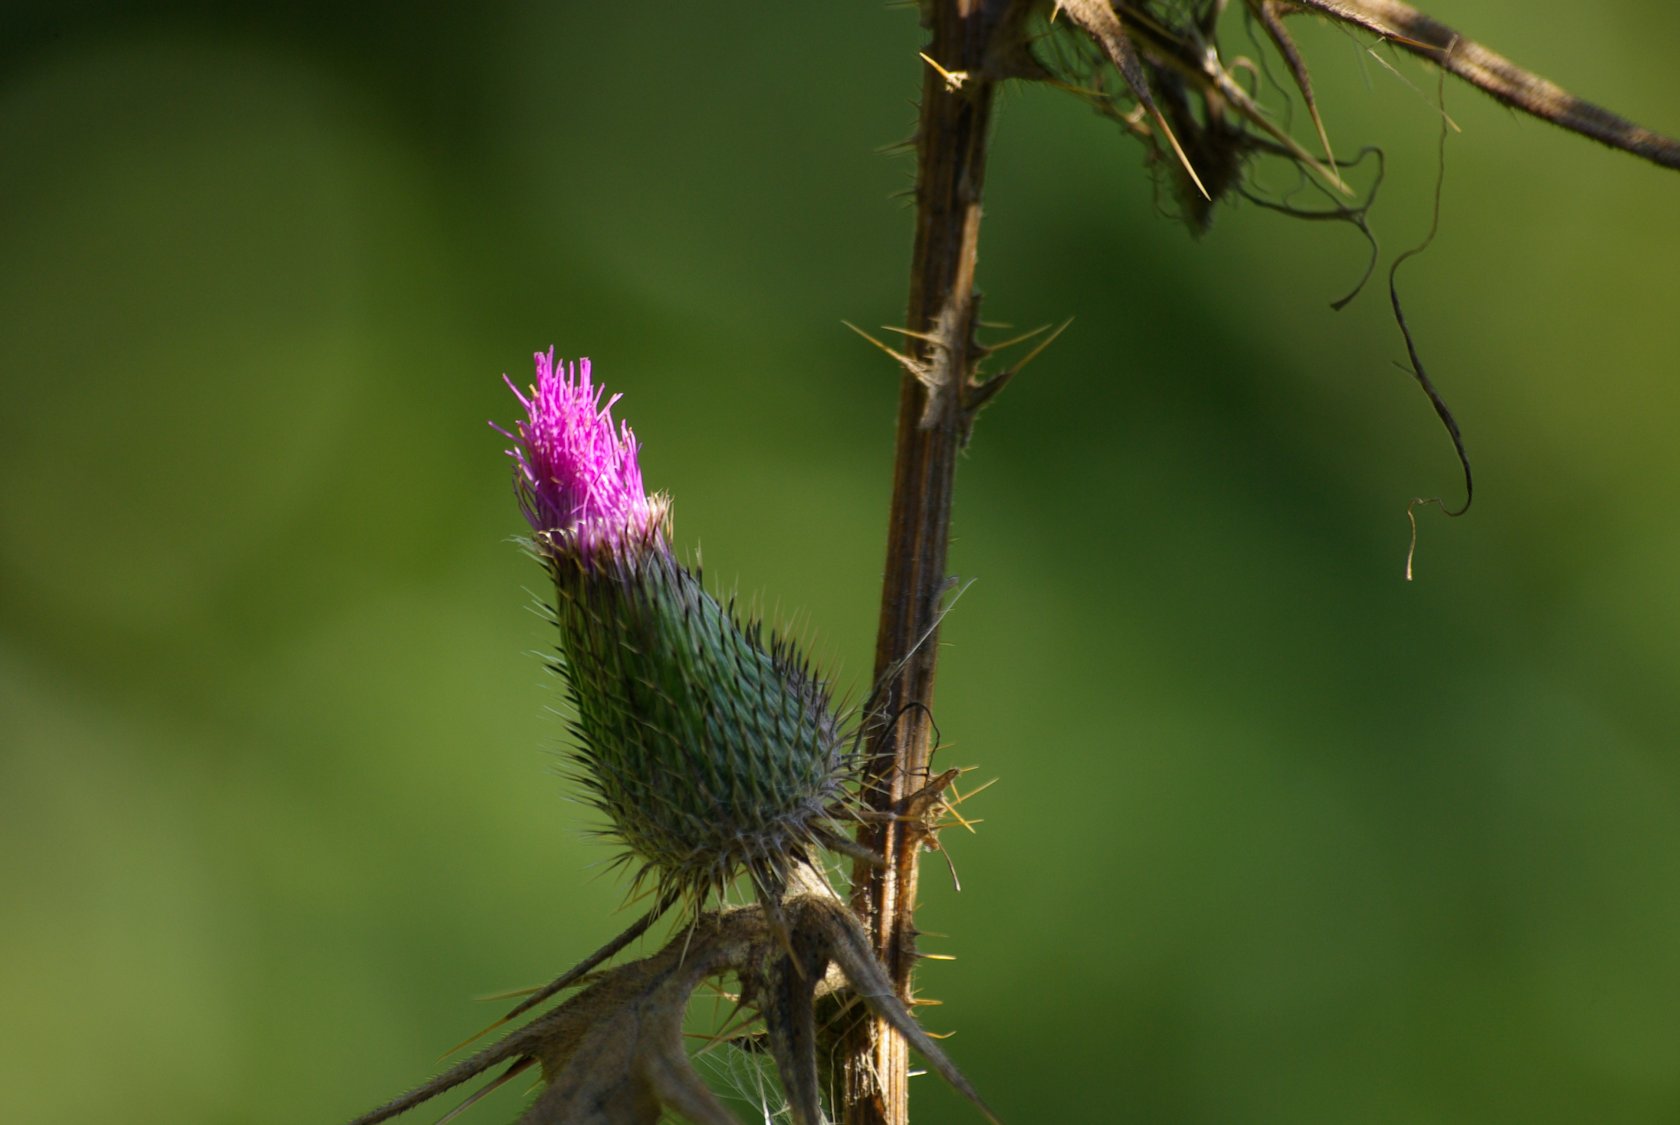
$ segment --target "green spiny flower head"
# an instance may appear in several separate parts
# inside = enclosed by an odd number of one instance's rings
[[[555,364],[552,351],[535,355],[537,382],[528,396],[515,391],[528,414],[511,437],[516,494],[555,587],[561,661],[575,715],[577,776],[644,878],[697,898],[746,872],[761,898],[775,902],[793,864],[817,847],[844,843],[839,822],[849,776],[846,732],[831,706],[828,690],[791,646],[740,620],[704,590],[697,574],[680,564],[669,547],[669,503],[664,497],[643,494],[635,438],[627,425],[613,426],[611,397],[603,407],[586,358],[569,368]]]

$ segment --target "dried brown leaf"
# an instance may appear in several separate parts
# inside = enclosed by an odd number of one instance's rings
[[[830,892],[801,894],[784,900],[774,915],[761,904],[699,915],[652,956],[595,974],[583,990],[432,1081],[351,1123],[376,1125],[506,1062],[516,1071],[534,1062],[542,1067],[544,1089],[520,1120],[521,1125],[655,1125],[667,1109],[698,1125],[735,1125],[735,1120],[695,1070],[683,1041],[682,1026],[691,996],[708,979],[733,972],[744,982],[743,1003],[756,1009],[765,1021],[765,1038],[798,1125],[823,1125],[813,1005],[833,987],[826,970],[835,963],[866,1005],[908,1040],[941,1075],[992,1119],[997,1120],[964,1077],[900,1001],[856,920]]]

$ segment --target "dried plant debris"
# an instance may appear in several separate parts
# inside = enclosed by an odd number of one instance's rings
[[[1266,63],[1226,53],[1221,20],[1227,0],[1051,0],[1049,30],[1033,44],[1042,73],[1115,119],[1148,144],[1158,165],[1168,168],[1191,229],[1206,230],[1216,201],[1240,188],[1244,165],[1256,154],[1273,155],[1295,163],[1341,194],[1347,194],[1306,62],[1284,24],[1287,16],[1312,13],[1367,32],[1466,81],[1509,106],[1665,167],[1680,168],[1680,143],[1575,96],[1413,8],[1393,0],[1242,0],[1252,41],[1265,40],[1282,64],[1314,127],[1316,153],[1294,139],[1286,126],[1289,97],[1275,113],[1259,102]]]
[[[414,1090],[350,1123],[372,1125],[395,1117],[496,1068],[502,1071],[465,1104],[535,1066],[540,1068],[543,1088],[519,1125],[654,1125],[667,1110],[697,1125],[736,1125],[736,1120],[695,1071],[681,1029],[691,996],[709,980],[731,975],[740,981],[739,1004],[763,1019],[756,1041],[774,1061],[794,1125],[821,1125],[827,1120],[822,1109],[819,1055],[827,1036],[814,1017],[818,1006],[844,990],[905,1037],[935,1071],[995,1122],[997,1117],[898,998],[858,922],[831,893],[801,893],[782,902],[776,918],[760,904],[699,914],[652,956],[572,980],[582,989],[554,1008]]]
[[[1680,169],[1680,143],[1579,98],[1399,0],[1240,0],[1257,61],[1224,52],[1225,0],[1040,0],[1037,8],[1050,14],[1049,24],[1030,44],[1036,66],[1017,66],[1016,76],[1043,79],[1070,91],[1147,143],[1154,166],[1165,171],[1187,225],[1198,235],[1210,226],[1216,202],[1232,195],[1297,218],[1346,222],[1358,230],[1372,249],[1367,267],[1352,291],[1332,303],[1339,310],[1356,296],[1374,271],[1380,253],[1367,217],[1384,174],[1382,151],[1367,147],[1350,163],[1336,159],[1307,64],[1284,20],[1306,12],[1357,29],[1462,79],[1506,105],[1664,167]],[[1464,477],[1464,502],[1452,508],[1438,497],[1413,499],[1408,511],[1416,538],[1415,508],[1432,503],[1451,516],[1467,512],[1474,492],[1470,462],[1457,421],[1424,366],[1400,299],[1396,278],[1400,265],[1429,246],[1439,225],[1441,184],[1438,178],[1429,235],[1393,260],[1388,275],[1389,300],[1408,355],[1407,371],[1427,397],[1452,441]],[[1280,157],[1329,201],[1325,206],[1304,206],[1259,190],[1248,170],[1254,156]],[[1288,117],[1297,97],[1312,123],[1316,152],[1292,137]],[[1362,173],[1363,190],[1356,193],[1343,175],[1369,158],[1376,173]],[[1273,79],[1269,55],[1282,65],[1288,83]],[[1443,106],[1440,166],[1444,168],[1447,119]],[[1278,108],[1261,105],[1266,91]]]
[[[1447,517],[1456,518],[1468,513],[1474,497],[1474,479],[1466,446],[1457,421],[1423,364],[1412,332],[1406,319],[1398,289],[1397,276],[1400,265],[1428,249],[1439,229],[1441,198],[1444,183],[1446,146],[1449,124],[1443,105],[1442,121],[1438,144],[1437,178],[1434,193],[1431,226],[1422,241],[1397,256],[1389,270],[1388,285],[1394,318],[1403,338],[1409,359],[1408,372],[1429,399],[1438,417],[1451,439],[1462,470],[1465,494],[1462,505],[1450,508],[1442,497],[1414,497],[1408,505],[1407,513],[1411,531],[1411,543],[1406,556],[1405,575],[1407,581],[1412,581],[1417,543],[1416,509],[1422,506],[1437,506]],[[1444,78],[1438,96],[1444,102]]]

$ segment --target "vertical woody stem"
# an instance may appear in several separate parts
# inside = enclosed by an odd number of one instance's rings
[[[985,64],[1014,0],[930,0],[922,6],[932,34],[926,54],[947,73],[965,76],[954,90],[941,70],[925,66],[917,140],[916,225],[906,326],[928,338],[910,337],[912,363],[901,382],[893,486],[882,604],[874,666],[880,719],[867,744],[866,796],[874,811],[891,815],[928,777],[939,605],[947,584],[946,568],[955,463],[965,435],[964,390],[979,355],[971,337],[977,299],[974,284],[988,128],[995,89]],[[864,828],[859,837],[887,861],[881,868],[860,864],[854,872],[854,905],[901,997],[908,1000],[915,955],[918,838],[912,829],[884,820]],[[843,1047],[844,1092],[843,1121],[848,1125],[907,1125],[907,1056],[905,1042],[882,1021],[866,1020],[848,1034]]]

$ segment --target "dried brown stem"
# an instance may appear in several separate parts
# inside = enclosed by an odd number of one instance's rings
[[[955,464],[972,416],[971,380],[983,351],[972,337],[978,300],[974,283],[989,125],[996,79],[1016,59],[1027,4],[1018,0],[933,0],[922,7],[932,37],[926,52],[917,141],[916,222],[908,307],[908,354],[904,356],[882,605],[875,660],[879,704],[866,752],[866,799],[879,814],[860,829],[860,840],[886,858],[883,866],[856,865],[853,903],[898,994],[908,1000],[914,962],[918,834],[894,815],[927,778],[940,602],[947,589],[946,564]],[[844,1090],[843,1120],[850,1125],[904,1125],[907,1119],[907,1057],[905,1042],[877,1017],[850,1030],[842,1047]]]
[[[1380,35],[1400,48],[1425,59],[1514,108],[1664,167],[1680,169],[1680,141],[1664,136],[1576,96],[1399,0],[1292,0],[1301,6]]]

